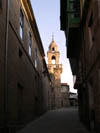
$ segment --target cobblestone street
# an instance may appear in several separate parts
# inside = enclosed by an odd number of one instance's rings
[[[88,133],[88,132],[85,128],[80,122],[78,118],[78,112],[77,108],[70,108],[68,109],[63,109],[51,111],[42,116],[41,118],[35,121],[34,121],[28,125],[23,129],[18,132],[19,133],[42,133],[40,132],[45,133]]]

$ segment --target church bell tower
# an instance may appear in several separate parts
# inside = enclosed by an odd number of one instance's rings
[[[60,83],[61,83],[61,78],[62,68],[62,64],[59,64],[60,51],[59,53],[58,48],[58,47],[54,41],[54,37],[52,37],[52,41],[49,46],[49,49],[47,53],[48,59],[48,69],[49,73],[53,74],[55,76],[55,80]]]

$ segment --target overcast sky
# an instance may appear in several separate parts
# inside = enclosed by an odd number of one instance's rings
[[[66,57],[66,42],[64,32],[60,30],[60,0],[31,0],[32,5],[35,17],[38,27],[39,33],[40,31],[40,35],[43,45],[45,51],[46,59],[47,61],[47,53],[48,47],[51,42],[52,38],[52,32],[54,35],[54,40],[58,46],[58,47],[60,54],[60,63],[64,64],[63,65],[63,72],[61,76],[61,81],[64,83],[68,83],[70,86],[70,91],[75,92],[77,91],[73,89],[73,79],[69,63],[68,59]]]

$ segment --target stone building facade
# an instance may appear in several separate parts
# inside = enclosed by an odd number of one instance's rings
[[[53,102],[55,97],[54,93],[54,89],[53,82],[50,75],[48,71],[47,65],[45,60],[44,58],[43,64],[44,62],[44,66],[43,69],[44,67],[43,72],[42,78],[43,84],[43,112],[45,112],[49,110],[52,110],[54,107],[54,102]]]
[[[86,124],[88,128],[97,131],[95,132],[100,132],[100,84],[100,44],[99,46],[100,40],[100,1],[98,0],[80,0],[76,2],[76,0],[73,0],[72,4],[69,0],[65,1],[69,3],[69,7],[76,4],[76,6],[73,6],[73,10],[75,8],[73,15],[78,16],[74,15],[77,13],[80,14],[80,21],[77,22],[75,17],[73,22],[68,20],[68,16],[65,11],[68,11],[68,5],[63,1],[61,1],[61,25],[61,29],[65,31],[65,33],[69,33],[67,29],[65,28],[68,27],[68,21],[69,21],[71,25],[75,28],[77,33],[76,25],[77,26],[78,24],[78,27],[79,31],[77,35],[77,40],[74,32],[68,36],[68,34],[66,34],[67,38],[68,38],[72,40],[72,44],[68,41],[67,46],[71,48],[66,51],[70,53],[69,59],[70,58],[72,58],[71,55],[75,55],[73,57],[74,61],[75,61],[73,66],[75,66],[72,70],[73,74],[77,75],[76,76],[76,82],[74,86],[78,90],[79,112],[80,120]],[[76,47],[76,51],[72,51],[74,46]],[[75,38],[72,38],[74,34]],[[73,61],[69,63],[73,64]],[[74,23],[74,25],[71,24]],[[67,19],[65,20],[66,17]],[[78,39],[78,44],[77,42]]]
[[[73,92],[71,92],[69,93],[70,97],[69,95],[70,106],[73,107],[71,106],[77,107],[78,105],[78,94]]]
[[[36,119],[39,116],[45,111],[48,109],[48,92],[51,87],[50,80],[48,72],[45,73],[45,78],[43,72],[47,70],[46,66],[44,62],[44,56],[45,56],[40,36],[38,30],[33,11],[32,10],[31,4],[29,0],[11,0],[3,1],[5,0],[0,0],[0,132],[2,132],[4,128],[5,129],[10,129],[8,130],[14,133],[16,129],[23,127],[25,125],[32,120]]]
[[[50,74],[51,82],[51,89],[49,91],[49,95],[48,93],[49,97],[49,103],[48,101],[49,107],[48,105],[49,109],[50,110],[54,110],[55,108],[55,78],[53,74],[49,73]]]
[[[59,64],[60,51],[59,53],[58,48],[58,47],[54,41],[53,37],[52,40],[52,41],[50,45],[49,44],[49,49],[47,53],[48,59],[48,70],[51,76],[52,81],[54,86],[54,92],[55,98],[53,102],[55,104],[54,108],[55,106],[55,109],[61,108],[62,107],[67,106],[68,99],[66,98],[68,98],[69,88],[67,88],[68,86],[61,83],[61,78],[62,68],[62,64]],[[66,90],[64,94],[62,91],[65,86]]]
[[[70,92],[69,93],[70,90],[69,85],[66,83],[61,83],[61,107],[64,108],[69,107],[70,106],[70,102],[69,100],[70,94],[69,96]]]
[[[81,33],[81,44],[80,55],[80,59],[79,61],[82,67],[80,67],[81,73],[79,71],[78,76],[79,78],[83,74],[82,79],[83,81],[81,85],[82,90],[80,89],[79,88],[80,97],[82,105],[80,106],[80,114],[82,119],[90,128],[91,129],[95,129],[97,133],[99,130],[100,132],[100,102],[99,104],[100,98],[100,58],[100,44],[99,46],[100,41],[99,37],[100,33],[100,16],[99,18],[100,12],[100,3],[98,0],[94,0],[88,1],[86,0],[81,3],[81,31],[84,31],[82,32]],[[78,77],[77,79],[76,86],[79,81],[79,79]],[[81,109],[82,107],[85,109],[81,111]],[[87,119],[84,119],[84,117],[87,117]]]

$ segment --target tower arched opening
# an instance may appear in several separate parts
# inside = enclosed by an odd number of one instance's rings
[[[53,52],[55,52],[55,48],[53,46],[52,51]]]
[[[52,64],[56,64],[56,57],[54,56],[52,56],[51,61],[52,59]]]

